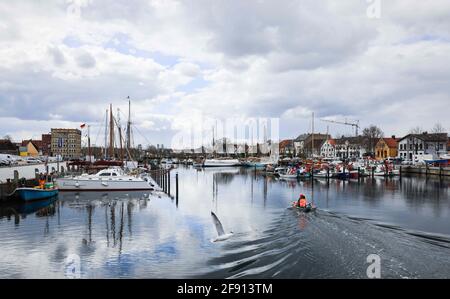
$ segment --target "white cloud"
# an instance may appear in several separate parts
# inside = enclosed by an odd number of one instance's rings
[[[227,117],[260,116],[281,117],[281,137],[293,136],[308,130],[307,115],[314,111],[318,117],[340,115],[361,120],[361,125],[378,124],[389,134],[405,134],[413,124],[429,129],[438,121],[450,128],[449,118],[440,107],[448,106],[450,90],[447,83],[450,73],[447,63],[450,54],[450,4],[446,1],[410,1],[402,0],[382,1],[381,18],[377,20],[366,17],[367,2],[362,0],[332,1],[295,0],[277,1],[216,1],[212,2],[164,0],[102,1],[68,2],[60,0],[36,3],[23,0],[0,4],[0,29],[0,118],[18,120],[30,129],[10,127],[1,131],[15,135],[44,133],[61,120],[72,122],[99,122],[110,101],[125,111],[127,95],[133,99],[133,116],[135,123],[152,142],[169,144],[173,129],[177,129],[181,120],[199,122],[201,117]],[[35,121],[43,121],[49,128],[33,127]],[[75,16],[68,5],[79,3]],[[318,130],[325,131],[326,125],[318,123]],[[343,131],[338,126],[331,131]]]

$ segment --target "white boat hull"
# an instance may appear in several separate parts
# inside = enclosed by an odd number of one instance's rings
[[[144,180],[135,181],[131,181],[102,179],[90,179],[63,178],[55,180],[60,191],[133,191],[131,190],[142,191],[147,190],[151,191],[156,189],[156,186]]]
[[[294,174],[296,175],[290,175],[280,174],[280,178],[283,179],[297,179],[298,177],[298,175]]]
[[[207,160],[204,162],[203,167],[233,167],[240,166],[242,165],[240,161],[238,160],[218,160],[210,159],[212,160]]]

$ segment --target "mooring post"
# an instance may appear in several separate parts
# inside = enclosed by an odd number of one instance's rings
[[[176,204],[178,207],[179,192],[179,181],[178,179],[179,177],[177,172],[176,177]]]
[[[154,173],[156,181],[158,185],[158,186],[162,187],[161,186],[159,178],[159,170],[155,170]]]
[[[19,172],[16,170],[14,170],[14,182],[16,185],[17,186],[19,182]]]
[[[361,170],[359,166],[358,168],[358,182],[360,182],[361,174]]]
[[[166,195],[167,193],[167,171],[166,169],[163,173],[164,183],[164,188]]]
[[[170,172],[171,172],[169,169],[167,176],[168,184],[168,188],[167,188],[168,190],[168,194],[170,198],[171,192],[171,181]]]
[[[166,182],[165,171],[163,170],[161,174],[162,175],[163,187],[164,193],[167,193],[166,190],[167,192],[166,187]]]
[[[375,175],[374,176],[375,172],[375,166],[372,166],[371,173],[372,171],[372,179],[374,179]]]
[[[327,167],[327,179],[328,183],[330,179],[330,169],[331,168]]]

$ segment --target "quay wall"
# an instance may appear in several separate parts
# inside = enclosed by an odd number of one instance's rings
[[[450,167],[437,167],[415,166],[402,166],[401,170],[403,175],[404,174],[410,175],[431,176],[450,177]]]

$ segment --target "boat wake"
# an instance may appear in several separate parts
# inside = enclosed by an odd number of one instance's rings
[[[367,257],[372,254],[380,255],[382,267],[382,278],[450,278],[450,238],[446,236],[437,236],[416,232],[405,231],[398,227],[381,224],[374,224],[364,219],[350,218],[318,210],[315,214],[293,213],[289,210],[284,210],[278,219],[273,222],[268,229],[262,232],[255,238],[249,239],[247,234],[238,234],[229,242],[223,245],[223,254],[208,261],[208,265],[212,270],[207,273],[205,277],[212,278],[357,278],[367,279]]]

